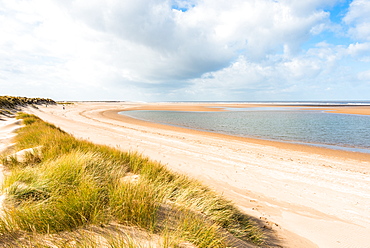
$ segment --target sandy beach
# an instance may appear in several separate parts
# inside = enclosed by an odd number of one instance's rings
[[[101,144],[109,145],[123,150],[141,153],[168,166],[172,170],[188,175],[201,181],[237,204],[241,210],[258,220],[271,238],[270,247],[369,247],[370,219],[370,154],[349,152],[278,142],[241,138],[168,126],[140,121],[117,114],[117,112],[130,109],[146,109],[200,111],[208,110],[223,111],[222,105],[202,104],[162,104],[158,103],[146,104],[123,102],[100,103],[96,101],[66,105],[64,110],[60,105],[27,109],[27,112],[35,114],[44,120],[54,124],[77,137]],[[335,107],[329,106],[321,109],[352,114],[370,114],[369,107]],[[239,105],[229,105],[226,107],[247,107]]]

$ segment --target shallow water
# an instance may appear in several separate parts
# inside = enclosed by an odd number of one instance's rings
[[[275,107],[269,108],[259,108],[229,109],[229,112],[192,112],[170,111],[128,111],[120,113],[136,118],[158,123],[226,134],[237,136],[289,142],[307,144],[345,150],[370,153],[370,116],[360,115],[337,114],[314,110],[305,110],[286,107],[283,108]]]

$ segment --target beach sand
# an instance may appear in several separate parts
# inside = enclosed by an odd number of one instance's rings
[[[5,152],[9,149],[14,145],[13,140],[16,134],[15,131],[19,128],[21,127],[21,122],[22,121],[11,118],[5,118],[0,120],[0,154]],[[4,170],[3,166],[0,161],[0,186],[2,185],[4,178]],[[5,196],[0,194],[0,215],[2,214],[3,206],[2,208],[3,201]]]
[[[67,105],[64,111],[61,105],[27,109],[27,112],[35,114],[44,120],[52,123],[79,138],[89,140],[95,143],[109,145],[123,150],[141,153],[168,166],[171,170],[188,175],[201,181],[234,202],[244,212],[252,216],[264,226],[272,247],[369,247],[370,219],[370,154],[366,154],[333,150],[308,146],[242,138],[161,125],[137,120],[117,114],[120,110],[137,109],[150,109],[196,111],[205,111],[210,107],[214,111],[224,111],[220,107],[226,105],[202,104],[172,104],[160,103],[144,104],[124,102],[104,103],[90,102]],[[356,113],[346,107],[340,110],[357,114],[369,114],[368,108],[357,108]],[[322,109],[334,110],[339,110],[335,107],[327,107]],[[241,107],[241,105],[227,105],[227,107]]]

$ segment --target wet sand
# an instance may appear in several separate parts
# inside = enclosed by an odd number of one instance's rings
[[[110,145],[126,151],[138,152],[163,163],[173,170],[200,180],[237,204],[241,210],[257,219],[266,230],[266,234],[271,236],[270,247],[366,247],[369,243],[370,223],[370,159],[369,154],[349,152],[285,143],[241,138],[162,125],[140,121],[117,114],[117,112],[130,109],[149,109],[195,111],[204,111],[210,107],[214,111],[225,111],[217,108],[226,105],[204,104],[143,104],[124,102],[120,103],[76,103],[63,110],[61,106],[42,107],[38,110],[30,108],[28,111],[57,126],[79,138],[90,140],[96,143]],[[368,108],[357,108],[356,113],[367,114]],[[322,109],[344,111],[335,107],[326,107]],[[344,107],[347,114],[356,108]],[[231,107],[242,107],[238,104]]]
[[[344,107],[339,106],[337,107],[315,107],[304,105],[273,105],[251,104],[205,104],[183,103],[176,104],[160,103],[154,103],[152,104],[143,104],[134,107],[130,107],[120,110],[111,110],[103,111],[102,115],[108,118],[117,120],[132,124],[161,129],[166,130],[171,130],[181,132],[206,135],[211,135],[223,139],[237,140],[257,144],[279,147],[284,147],[284,149],[297,150],[308,152],[320,155],[328,155],[340,158],[349,158],[370,161],[370,154],[368,153],[353,152],[306,145],[295,144],[293,143],[267,140],[251,138],[241,137],[197,130],[178,127],[140,120],[119,114],[117,113],[132,110],[150,110],[173,111],[201,111],[216,112],[227,111],[228,108],[257,108],[285,107],[300,108],[308,110],[319,110],[332,113],[351,114],[370,115],[370,106],[360,107],[356,106]],[[361,168],[369,172],[370,172],[370,168]]]
[[[264,104],[242,103],[238,104],[232,103],[211,103],[207,104],[201,103],[197,104],[193,103],[179,103],[175,104],[167,103],[151,103],[149,104],[141,104],[132,108],[131,110],[156,110],[179,111],[227,111],[227,108],[240,108],[269,107],[300,108],[308,110],[320,110],[333,113],[349,114],[366,115],[370,115],[370,106],[352,105],[319,105],[289,104],[285,105],[279,104]]]

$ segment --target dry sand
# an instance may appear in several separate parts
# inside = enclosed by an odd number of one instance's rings
[[[275,142],[239,138],[142,122],[118,115],[117,111],[132,108],[192,110],[192,111],[203,110],[209,105],[171,104],[105,103],[77,103],[73,105],[67,105],[64,111],[60,105],[27,110],[50,122],[76,136],[96,143],[110,145],[125,150],[135,151],[168,165],[170,169],[183,173],[200,180],[236,203],[242,211],[260,220],[261,224],[265,226],[267,234],[272,236],[271,246],[296,247],[370,247],[370,154],[363,154]],[[355,114],[366,114],[366,110]]]
[[[13,145],[13,138],[16,134],[15,131],[19,128],[21,127],[21,121],[15,119],[9,118],[5,118],[7,119],[1,119],[0,122],[0,154],[4,152],[8,149]],[[0,164],[0,188],[2,184],[4,179],[4,173],[2,164]],[[3,209],[2,207],[2,203],[4,199],[4,195],[0,194],[0,214]]]

